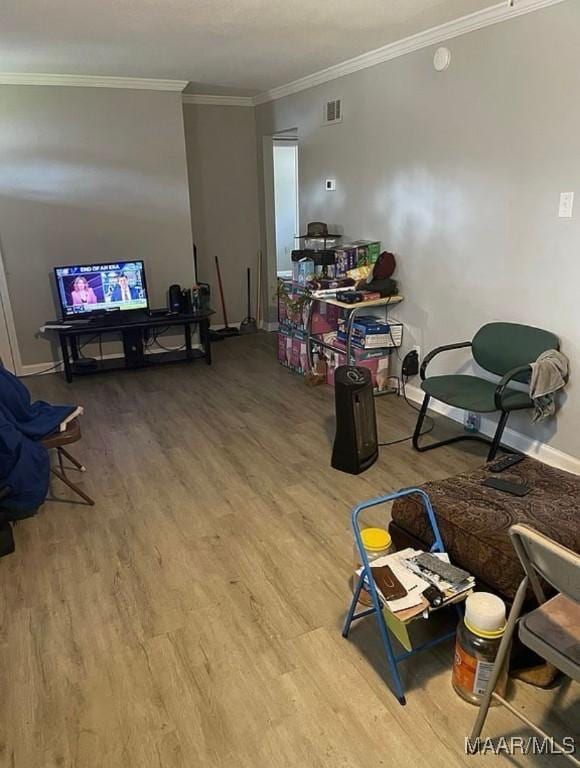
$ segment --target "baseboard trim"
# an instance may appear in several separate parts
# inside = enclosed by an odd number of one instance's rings
[[[57,373],[62,372],[62,360],[56,361],[22,365],[18,376],[45,375],[52,373]],[[146,354],[159,354],[168,351],[174,351],[180,349],[183,345],[169,346],[165,349],[157,348],[148,350]],[[121,353],[109,353],[102,356],[102,360],[117,359],[121,359],[125,356]],[[192,349],[202,350],[202,345],[198,343],[192,343]]]
[[[260,324],[260,328],[265,331],[269,332],[273,332],[278,331],[279,327],[279,323],[277,322],[270,322],[262,321]]]
[[[567,454],[549,445],[528,437],[508,427],[505,429],[503,441],[507,446],[556,468],[580,475],[580,458]],[[430,410],[447,417],[456,422],[463,424],[464,411],[432,399],[430,403]],[[412,401],[420,404],[423,400],[424,392],[418,387],[408,384],[405,386],[407,397]],[[481,418],[481,432],[488,437],[492,437],[494,433],[496,424],[489,418]]]

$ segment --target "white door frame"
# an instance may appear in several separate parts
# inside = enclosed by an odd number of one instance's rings
[[[273,148],[275,139],[293,139],[298,142],[298,128],[289,128],[270,135],[264,135],[262,139],[262,147],[264,182],[266,254],[267,296],[270,297],[276,295],[277,283],[277,260],[276,237],[274,193],[274,175]],[[297,204],[296,220],[299,227],[299,206],[298,202],[299,186],[297,182]],[[268,323],[267,330],[273,330],[270,325],[277,327],[277,323]],[[269,299],[265,306],[265,312],[268,313]],[[295,158],[298,166],[298,151]],[[298,183],[298,168],[297,169],[297,181]]]
[[[18,375],[22,375],[22,364],[14,319],[9,292],[1,241],[0,242],[0,347],[2,359],[4,367]]]

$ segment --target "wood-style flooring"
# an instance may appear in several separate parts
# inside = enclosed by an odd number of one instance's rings
[[[0,766],[15,768],[375,768],[379,766],[562,765],[563,758],[465,757],[463,743],[477,712],[453,693],[450,680],[453,646],[450,642],[402,666],[408,704],[402,708],[391,693],[373,618],[360,621],[346,642],[339,633],[348,603],[353,551],[349,512],[354,503],[394,489],[470,469],[483,460],[484,448],[453,447],[419,455],[406,443],[382,449],[379,462],[361,477],[347,476],[329,467],[333,420],[333,389],[306,387],[303,379],[276,364],[273,338],[263,333],[215,344],[215,365],[184,365],[79,378],[71,387],[55,374],[26,380],[35,396],[57,402],[78,402],[85,407],[82,442],[74,448],[89,470],[79,479],[98,504],[93,508],[74,503],[68,490],[55,481],[52,491],[60,499],[47,502],[37,516],[15,526],[17,553],[0,561]],[[578,731],[578,686],[566,685],[544,692],[519,683],[511,687],[515,703],[561,737]],[[409,435],[416,416],[401,398],[383,397],[377,401],[382,441]],[[489,717],[486,734],[519,735],[526,731],[507,711],[494,709]],[[366,518],[369,523],[387,524],[387,509]]]

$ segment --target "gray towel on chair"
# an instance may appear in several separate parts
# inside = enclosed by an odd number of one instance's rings
[[[568,358],[562,353],[554,349],[543,352],[531,366],[530,396],[534,402],[534,413],[532,419],[535,423],[555,414],[555,404],[554,393],[564,387],[567,382],[569,366]]]

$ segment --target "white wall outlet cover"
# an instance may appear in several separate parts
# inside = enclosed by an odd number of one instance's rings
[[[436,71],[440,72],[445,70],[449,67],[451,60],[451,52],[448,48],[444,47],[439,47],[435,52],[433,59],[433,65]]]
[[[562,192],[560,195],[559,208],[559,212],[558,214],[559,218],[572,218],[573,214],[574,192]]]
[[[335,191],[336,189],[336,180],[334,179],[327,179],[325,183],[325,189],[328,191]]]

